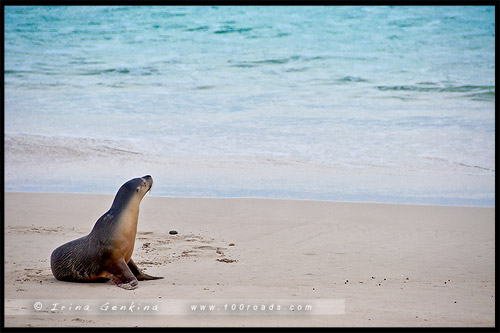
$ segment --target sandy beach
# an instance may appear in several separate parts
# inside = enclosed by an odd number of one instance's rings
[[[187,199],[147,196],[142,201],[134,253],[134,261],[149,274],[164,276],[162,280],[140,281],[137,289],[129,291],[118,288],[110,282],[85,284],[62,282],[55,279],[50,271],[50,254],[59,245],[89,233],[95,222],[111,205],[113,195],[25,193],[5,192],[5,326],[54,326],[390,326],[467,326],[490,327],[495,326],[494,208],[453,207],[259,199]],[[345,306],[343,314],[276,313],[218,311],[217,315],[168,312],[155,315],[138,315],[134,313],[92,315],[85,311],[70,314],[62,309],[35,312],[33,302],[50,299],[65,304],[80,304],[86,300],[148,300],[161,306],[173,301],[180,303],[199,300],[213,300],[218,304],[271,304],[281,300],[292,302],[342,301]],[[176,230],[178,234],[170,235],[169,230]]]
[[[495,328],[496,84],[496,6],[17,6],[4,4],[4,269],[4,327],[491,327]],[[111,244],[122,251],[120,255],[90,259],[80,266],[95,267],[93,261],[129,256],[133,238],[133,261],[147,274],[164,278],[138,282],[138,289],[124,290],[110,281],[86,283],[57,281],[51,270],[50,255],[59,246],[89,234],[98,219],[109,209],[120,186],[132,178],[152,175],[155,184],[141,202],[137,233],[126,224],[114,229],[135,237],[114,237],[91,244]],[[81,273],[74,260],[67,266]],[[136,282],[130,274],[123,282]]]

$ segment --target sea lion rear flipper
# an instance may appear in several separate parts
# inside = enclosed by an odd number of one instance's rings
[[[141,271],[136,265],[132,259],[131,257],[128,263],[128,267],[129,267],[131,271],[139,281],[146,280],[163,279],[163,277],[157,277],[146,274]]]
[[[127,265],[124,260],[120,260],[109,272],[109,278],[119,287],[129,290],[136,289],[138,286],[138,281]]]

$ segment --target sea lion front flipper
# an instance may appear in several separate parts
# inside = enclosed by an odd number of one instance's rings
[[[109,272],[109,277],[118,287],[130,290],[136,289],[138,286],[138,281],[124,260],[120,260]]]
[[[128,263],[128,267],[129,267],[131,271],[139,281],[146,280],[163,279],[163,277],[157,277],[146,274],[141,271],[136,265],[132,259],[131,257]]]

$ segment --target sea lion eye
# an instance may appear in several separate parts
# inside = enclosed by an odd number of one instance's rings
[[[140,188],[139,186],[137,189],[136,187],[136,192],[139,192]]]

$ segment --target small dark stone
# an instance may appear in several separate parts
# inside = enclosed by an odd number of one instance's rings
[[[170,232],[169,230],[169,234],[174,235],[179,233],[175,230],[171,230]]]

